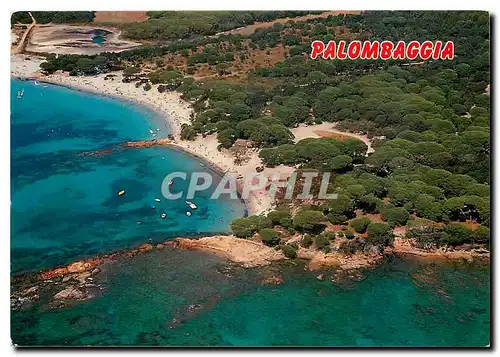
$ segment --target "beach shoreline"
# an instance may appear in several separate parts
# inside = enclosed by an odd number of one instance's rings
[[[150,91],[145,91],[141,86],[137,87],[132,83],[122,83],[123,72],[114,72],[89,76],[70,76],[66,73],[57,72],[51,75],[44,75],[40,72],[39,65],[46,59],[38,56],[29,56],[29,62],[26,55],[11,55],[11,76],[25,80],[34,79],[51,84],[131,102],[147,107],[157,113],[167,123],[174,140],[170,141],[168,146],[191,155],[220,174],[231,174],[235,176],[239,192],[244,185],[250,184],[243,179],[267,180],[266,187],[270,184],[269,178],[279,173],[280,180],[287,179],[296,168],[290,166],[280,165],[271,169],[264,166],[259,156],[259,150],[254,148],[245,148],[244,159],[236,163],[236,154],[229,149],[220,149],[216,134],[204,135],[198,135],[194,141],[181,140],[180,135],[182,126],[192,124],[190,119],[193,114],[191,104],[181,98],[181,93],[173,91],[159,93],[157,85],[152,85]],[[369,153],[373,151],[368,138],[357,134],[342,132],[334,128],[335,123],[324,123],[309,126],[301,125],[291,130],[296,141],[308,138],[321,138],[325,133],[338,134],[358,139],[367,144]],[[249,215],[265,214],[273,209],[275,205],[274,199],[269,195],[267,189],[254,189],[244,201]],[[113,75],[113,81],[108,75]],[[157,139],[153,136],[151,140]]]
[[[124,100],[147,107],[157,113],[167,124],[174,139],[168,146],[173,149],[189,154],[208,167],[221,174],[230,173],[238,177],[257,173],[256,168],[262,165],[257,153],[253,153],[250,161],[243,165],[236,165],[233,157],[228,150],[219,151],[218,144],[215,134],[204,137],[199,136],[193,141],[186,141],[179,139],[182,125],[191,123],[190,118],[192,111],[191,104],[183,100],[180,93],[175,91],[159,93],[157,89],[158,85],[153,85],[149,91],[144,91],[142,87],[136,88],[134,84],[121,82],[123,77],[122,72],[116,72],[85,77],[73,77],[59,73],[44,76],[39,70],[39,64],[45,60],[41,57],[22,55],[12,55],[11,60],[11,78],[16,78],[20,80],[36,80],[53,85],[57,85],[80,91],[113,98],[119,100]],[[273,205],[266,192],[253,192],[244,200],[248,214],[261,214],[270,211]],[[115,75],[114,80],[104,79],[109,74]],[[26,60],[28,56],[30,60]]]
[[[236,165],[234,156],[229,150],[223,149],[219,150],[216,134],[203,136],[199,135],[192,141],[180,140],[180,132],[183,124],[189,124],[192,113],[191,103],[183,101],[179,92],[158,92],[157,85],[153,85],[150,91],[144,91],[141,87],[137,88],[131,83],[122,83],[122,72],[114,72],[114,81],[104,79],[108,74],[85,77],[71,77],[63,74],[43,75],[37,69],[43,58],[39,57],[28,61],[21,55],[14,55],[11,76],[24,80],[37,79],[42,82],[58,85],[81,91],[128,101],[144,106],[158,113],[171,129],[172,139],[159,139],[153,138],[149,141],[124,143],[123,147],[148,147],[154,145],[162,146],[185,153],[194,157],[205,167],[212,170],[221,175],[229,173],[237,177],[238,192],[241,193],[241,187],[243,183],[240,179],[249,175],[261,175],[268,177],[277,172],[288,177],[295,168],[281,165],[272,169],[264,168],[258,173],[257,169],[263,166],[256,149],[248,149],[246,162]],[[297,128],[291,129],[296,141],[312,137],[322,137],[325,132],[329,131],[335,134],[341,133],[363,141],[371,148],[369,138],[357,134],[341,132],[333,128],[334,123],[323,123],[318,125],[306,126],[302,125]],[[473,256],[479,256],[471,252],[431,252],[423,251],[397,243],[390,253],[405,255],[419,256],[425,258],[460,258],[469,259]],[[264,214],[270,211],[274,205],[266,190],[262,189],[252,192],[244,201],[248,215]],[[327,256],[315,258],[317,262],[318,258],[335,261],[340,259]],[[204,249],[208,250],[212,237],[204,242]],[[221,252],[224,256],[228,257],[228,252]],[[191,248],[197,244],[190,244]],[[220,251],[220,247],[214,249]],[[21,64],[22,70],[19,70]]]

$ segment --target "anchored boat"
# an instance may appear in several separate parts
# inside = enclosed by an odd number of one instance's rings
[[[192,209],[195,210],[193,209],[197,209],[197,206],[192,202],[188,201],[184,202]]]

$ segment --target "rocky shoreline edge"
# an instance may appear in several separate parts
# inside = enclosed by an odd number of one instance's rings
[[[288,260],[281,251],[258,242],[227,235],[197,238],[199,239],[179,238],[156,244],[146,243],[132,249],[125,249],[83,260],[79,260],[67,265],[48,269],[37,272],[32,272],[15,275],[11,278],[11,310],[16,311],[23,310],[38,302],[43,302],[49,309],[64,307],[73,302],[90,299],[105,290],[105,286],[100,283],[100,275],[107,265],[123,259],[128,259],[140,254],[167,249],[197,250],[222,257],[245,268],[252,268],[264,266],[281,261]],[[329,253],[301,247],[297,250],[297,259],[306,261],[306,269],[318,272],[317,280],[325,279],[322,269],[337,268],[330,280],[335,283],[344,277],[358,280],[363,278],[359,270],[374,268],[393,255],[410,256],[433,260],[448,260],[469,262],[478,261],[489,262],[490,254],[472,251],[457,250],[445,251],[441,250],[429,251],[409,247],[396,241],[394,247],[388,247],[381,253],[347,255],[336,252]],[[284,280],[279,276],[273,276],[262,284],[280,284]]]

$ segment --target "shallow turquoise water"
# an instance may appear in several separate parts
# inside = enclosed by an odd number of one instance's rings
[[[244,215],[246,207],[238,200],[209,200],[209,191],[197,194],[193,200],[199,207],[190,218],[185,215],[188,208],[183,199],[172,201],[161,197],[161,184],[168,173],[176,171],[190,172],[207,170],[196,160],[187,154],[164,148],[128,149],[101,156],[79,156],[83,152],[104,149],[127,140],[152,139],[151,130],[159,137],[167,137],[169,130],[165,121],[149,109],[132,103],[85,93],[58,86],[41,84],[37,86],[33,82],[13,80],[11,95],[11,253],[12,272],[17,272],[55,266],[97,253],[132,246],[149,240],[162,241],[171,237],[204,233],[226,232],[231,219]],[[187,183],[177,179],[172,190],[186,189]],[[16,93],[24,88],[24,96],[19,100]],[[119,190],[126,190],[125,196],[117,196]],[[161,213],[167,213],[167,218],[161,219]],[[214,183],[220,178],[214,174]]]
[[[421,264],[413,261],[395,259],[367,273],[365,281],[332,283],[328,272],[324,281],[316,281],[316,273],[305,272],[302,263],[292,266],[287,264],[247,270],[232,265],[214,256],[195,252],[166,249],[141,255],[106,267],[97,277],[105,288],[99,296],[61,309],[51,309],[43,302],[11,316],[12,341],[20,345],[108,346],[112,345],[217,346],[486,346],[490,340],[490,279],[488,267],[477,266]],[[11,99],[12,183],[12,212],[11,259],[13,272],[43,268],[65,263],[100,252],[136,245],[150,239],[160,241],[174,236],[227,230],[230,219],[244,214],[244,206],[239,202],[225,200],[211,201],[201,193],[194,200],[200,208],[190,218],[186,217],[184,200],[154,202],[160,196],[160,185],[167,173],[181,170],[190,172],[200,170],[200,163],[186,154],[162,148],[117,151],[105,156],[78,156],[81,152],[103,149],[126,140],[149,139],[153,130],[163,137],[169,133],[163,121],[147,108],[54,86],[36,86],[30,82],[13,81]],[[262,285],[265,278],[275,274],[284,276],[282,285]],[[16,99],[16,92],[25,88],[24,98]],[[182,189],[186,185],[175,182],[175,188]],[[115,194],[122,189],[126,190],[124,197]],[[164,221],[160,217],[161,211],[169,215]]]
[[[89,345],[234,346],[486,346],[489,342],[490,311],[489,306],[489,275],[487,267],[452,265],[421,265],[416,262],[395,260],[367,273],[364,281],[329,282],[330,273],[326,272],[324,281],[318,281],[314,273],[305,272],[301,264],[295,267],[275,266],[247,270],[232,266],[213,256],[193,252],[165,250],[140,256],[112,267],[101,276],[106,288],[102,296],[66,308],[53,310],[37,309],[13,313],[12,334],[13,341],[21,345]],[[261,280],[273,274],[283,275],[284,283],[280,285],[263,285]]]

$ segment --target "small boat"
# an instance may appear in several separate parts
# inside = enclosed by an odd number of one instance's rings
[[[171,179],[170,181],[169,179],[168,186],[172,186],[173,184],[173,180]]]
[[[21,89],[23,90],[17,92],[17,98],[20,99],[23,97],[24,93],[24,89]]]
[[[155,199],[156,202],[160,202],[161,200],[158,198]]]
[[[162,213],[161,216],[162,219],[165,219],[167,217],[166,213]]]
[[[41,83],[37,80],[34,80],[33,83],[37,86],[41,85],[39,84]]]
[[[186,215],[189,217],[193,214],[189,211],[186,211]]]
[[[195,210],[193,209],[197,209],[197,206],[192,202],[188,201],[184,202],[192,209]]]
[[[154,205],[150,205],[151,210],[152,209],[155,209],[157,207]]]
[[[137,221],[137,223],[136,221],[137,225],[141,225],[142,223],[142,221]]]
[[[118,195],[121,196],[124,194],[125,194],[125,190],[122,190],[118,192]]]

